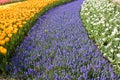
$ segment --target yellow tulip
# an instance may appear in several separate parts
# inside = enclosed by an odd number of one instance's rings
[[[11,38],[12,36],[11,32],[9,35],[8,33],[8,37]]]
[[[0,40],[0,45],[4,45],[5,43],[5,41],[4,40]]]
[[[23,24],[26,24],[28,22],[24,21]]]
[[[9,42],[10,40],[7,36],[5,39],[5,42]]]
[[[36,13],[40,12],[45,7],[50,4],[56,1],[59,1],[57,0],[34,0],[36,1],[32,0],[26,0],[26,1],[18,3],[10,4],[5,5],[1,7],[0,5],[0,45],[1,46],[2,46],[5,44],[5,43],[10,41],[10,38],[12,38],[12,35],[17,33],[19,28],[20,30],[30,19],[36,15]],[[0,52],[0,53],[5,54],[7,53],[7,49],[6,49],[2,47],[2,48],[0,47]]]
[[[14,30],[13,33],[16,34],[18,30]]]
[[[20,25],[18,26],[21,28],[24,26]]]
[[[7,49],[3,48],[5,47],[0,46],[0,53],[4,55],[7,53]]]

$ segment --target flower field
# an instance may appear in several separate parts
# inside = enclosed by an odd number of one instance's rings
[[[22,28],[26,25],[27,21],[28,21],[36,14],[40,11],[47,5],[54,2],[55,1],[57,0],[49,0],[45,1],[45,0],[44,1],[42,0],[41,2],[38,0],[35,3],[33,0],[29,0],[21,3],[17,3],[9,6],[8,5],[6,6],[2,6],[4,7],[0,8],[0,24],[1,22],[0,26],[1,30],[0,31],[0,53],[4,55],[7,54],[7,49],[4,47],[5,45],[6,44],[11,40],[12,36],[12,35],[17,34],[18,30]],[[37,3],[39,2],[40,4]]]
[[[95,44],[96,44],[103,54],[103,56],[104,56],[111,62],[112,62],[113,65],[116,72],[116,73],[120,73],[120,19],[119,21],[120,17],[120,5],[116,4],[118,3],[113,2],[110,0],[86,0],[83,4],[82,6],[81,15],[83,23],[88,32],[89,36],[93,41],[94,39]]]
[[[62,3],[65,3],[66,1],[50,0],[40,0],[42,1],[36,0],[37,1],[31,0],[26,0],[26,1],[10,4],[0,6],[0,62],[1,60],[0,67],[0,74],[1,72],[4,73],[5,71],[5,67],[8,63],[8,58],[12,56],[14,51],[16,47],[17,46],[18,46],[24,37],[30,29],[37,18],[38,17],[41,15],[50,8],[51,8],[56,5],[58,5]],[[67,0],[69,1],[71,0]],[[54,3],[56,4],[53,4]]]
[[[94,41],[90,40],[88,34],[86,30],[82,24],[79,13],[81,6],[84,0],[77,0],[70,3],[54,8],[47,12],[37,20],[37,22],[33,25],[31,29],[25,38],[21,43],[16,49],[12,58],[10,58],[10,62],[11,62],[7,67],[7,73],[9,74],[9,78],[29,80],[67,80],[65,79],[72,80],[117,80],[120,78],[114,72],[112,64],[105,58],[103,56],[101,52],[93,42]]]
[[[19,1],[19,2],[2,5],[0,5],[0,62],[1,60],[0,67],[0,79],[13,80],[120,80],[120,74],[119,63],[120,59],[119,48],[120,47],[119,42],[120,33],[119,26],[120,21],[119,20],[120,16],[119,15],[120,10],[118,4],[109,0],[52,0],[27,0],[23,1]],[[65,5],[59,5],[63,3]]]

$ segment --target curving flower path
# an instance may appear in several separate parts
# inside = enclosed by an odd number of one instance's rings
[[[28,79],[28,80],[32,79],[39,80],[37,79],[52,80],[64,80],[68,79],[69,80],[73,79],[77,80],[106,80],[115,79],[116,77],[114,74],[113,69],[111,65],[106,59],[102,57],[102,55],[95,45],[94,44],[89,38],[87,32],[83,26],[80,17],[80,6],[83,2],[83,0],[76,0],[72,2],[64,5],[62,5],[51,10],[46,13],[41,17],[39,19],[35,24],[30,31],[28,35],[21,44],[16,50],[13,57],[11,59],[12,63],[13,64],[8,66],[7,70],[11,71],[10,73],[12,77],[21,79]]]

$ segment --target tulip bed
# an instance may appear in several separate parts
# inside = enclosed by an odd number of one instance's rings
[[[81,12],[80,16],[81,14],[82,21],[84,25],[88,32],[89,36],[95,43],[101,51],[106,58],[113,64],[115,72],[118,73],[120,73],[120,5],[110,0],[87,0],[83,3],[82,7]]]
[[[39,17],[45,12],[51,8],[60,4],[62,4],[70,1],[72,0],[61,0],[63,1],[59,0],[35,0],[37,1],[31,0],[27,0],[25,1],[11,4],[3,5],[5,6],[0,6],[0,74],[3,73],[1,74],[5,73],[5,67],[8,63],[8,59],[12,56],[15,49],[20,43],[27,34],[27,33],[33,25],[37,19]]]

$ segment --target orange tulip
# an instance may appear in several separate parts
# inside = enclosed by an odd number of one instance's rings
[[[3,48],[5,47],[0,46],[0,51],[4,56],[7,52],[7,49]]]
[[[10,40],[7,36],[5,39],[5,42],[9,42]]]
[[[8,37],[11,38],[12,36],[11,32],[9,35],[8,33]]]
[[[4,45],[5,43],[5,41],[4,40],[0,40],[0,45]]]

